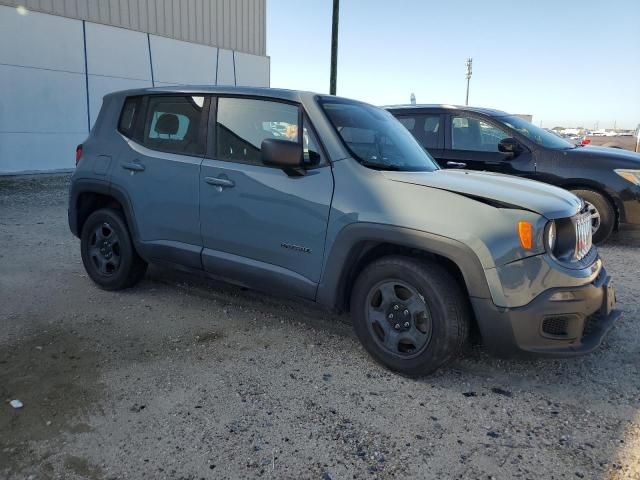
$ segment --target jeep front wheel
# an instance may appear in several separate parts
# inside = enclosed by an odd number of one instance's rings
[[[372,357],[387,368],[408,376],[419,376],[431,373],[458,355],[467,338],[469,329],[469,311],[468,302],[457,283],[449,273],[437,263],[400,256],[391,256],[377,260],[363,270],[356,281],[351,298],[351,312],[355,331],[363,345]]]

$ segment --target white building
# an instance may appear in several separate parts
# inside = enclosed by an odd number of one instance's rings
[[[157,0],[0,0],[0,174],[67,170],[73,168],[75,147],[85,139],[98,114],[103,96],[109,92],[122,89],[182,84],[269,86],[270,62],[266,54],[266,0],[193,0],[189,1]]]

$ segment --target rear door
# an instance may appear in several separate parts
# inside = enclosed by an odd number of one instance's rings
[[[489,118],[466,112],[448,114],[446,120],[445,148],[442,154],[442,161],[441,166],[445,168],[464,168],[472,170],[482,170],[508,174],[529,176],[535,174],[535,168],[531,153],[527,147],[522,145],[523,150],[516,156],[498,151],[498,146],[501,140],[514,137],[505,126],[500,126]]]
[[[142,252],[147,258],[181,264],[194,268],[201,268],[200,254],[201,244],[199,217],[199,170],[205,151],[208,98],[204,96],[180,95],[152,95],[141,98],[135,121],[135,127],[129,130],[128,146],[120,156],[112,181],[128,195],[132,207]]]
[[[331,168],[320,148],[318,140],[310,124],[297,104],[263,98],[219,97],[211,113],[208,153],[202,164],[199,187],[201,191],[200,213],[203,244],[203,264],[206,270],[223,278],[259,289],[287,291],[295,295],[313,299],[321,271],[325,237],[333,189],[333,178]],[[269,137],[303,143],[307,165],[306,174],[301,176],[290,176],[281,169],[263,165],[261,159],[261,142]]]

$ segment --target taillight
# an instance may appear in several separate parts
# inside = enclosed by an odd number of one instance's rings
[[[591,140],[586,138],[584,138],[581,142],[582,145],[589,145],[591,142]]]
[[[76,167],[81,159],[83,150],[83,145],[81,144],[77,146],[76,150],[75,165],[76,163]]]

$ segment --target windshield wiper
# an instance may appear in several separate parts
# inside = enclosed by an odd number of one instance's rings
[[[363,166],[378,170],[397,171],[401,171],[400,167],[396,165],[366,160],[362,159],[360,162]]]

